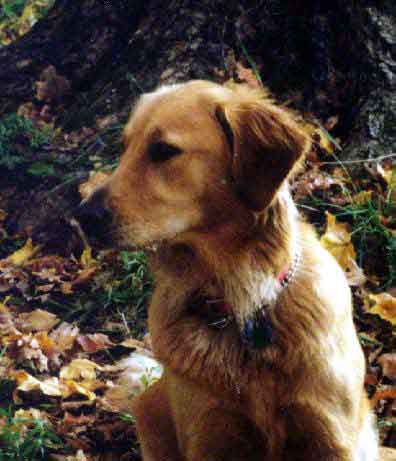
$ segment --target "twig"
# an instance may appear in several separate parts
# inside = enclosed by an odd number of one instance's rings
[[[124,313],[123,312],[119,312],[125,328],[128,335],[131,335],[131,331],[129,327]]]
[[[76,229],[77,233],[81,239],[85,248],[90,248],[89,242],[80,224],[75,218],[71,218],[69,221],[70,225],[74,228]]]
[[[343,164],[353,164],[370,163],[379,162],[386,159],[396,157],[396,153],[392,154],[386,155],[373,159],[354,160],[350,160],[340,161],[342,160],[337,161],[321,162],[322,165],[327,165],[338,164],[342,163]]]

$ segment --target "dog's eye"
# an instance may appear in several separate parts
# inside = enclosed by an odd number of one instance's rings
[[[181,149],[175,146],[168,144],[164,142],[158,142],[151,145],[149,149],[149,156],[153,162],[158,163],[164,162],[182,153]]]

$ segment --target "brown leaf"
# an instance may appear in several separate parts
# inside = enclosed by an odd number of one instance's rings
[[[62,99],[63,96],[69,93],[71,89],[70,82],[64,77],[58,74],[54,66],[50,65],[41,72],[40,76],[40,80],[36,82],[36,96],[39,101],[44,101],[49,103],[58,102]]]
[[[371,399],[372,406],[375,407],[380,400],[392,400],[396,399],[396,387],[392,387],[388,387],[379,389],[375,393]]]
[[[362,286],[366,283],[367,279],[362,268],[359,267],[357,263],[354,259],[350,259],[349,262],[349,266],[345,273],[347,278],[349,286],[358,286],[356,287]]]
[[[92,334],[80,335],[77,339],[77,341],[85,352],[94,353],[100,350],[107,349],[115,344],[110,340],[108,336],[100,333]]]
[[[78,425],[89,424],[95,421],[95,416],[96,415],[92,414],[87,415],[83,414],[76,416],[66,411],[63,419],[61,423],[72,426]]]
[[[76,339],[79,333],[79,328],[66,322],[64,322],[59,325],[59,327],[54,330],[50,333],[50,337],[56,344],[58,349],[62,352],[68,351],[73,348]]]
[[[72,281],[71,286],[74,287],[83,285],[90,281],[93,277],[97,270],[97,266],[92,266],[86,268],[79,272],[78,276]]]
[[[88,198],[97,187],[102,184],[108,179],[111,174],[110,172],[98,172],[90,176],[90,177],[87,182],[82,183],[79,187],[79,191],[82,198],[83,199],[84,199]]]
[[[337,115],[333,116],[332,116],[327,119],[324,124],[324,128],[328,131],[330,131],[337,125],[339,120],[339,116]]]
[[[326,172],[321,170],[315,165],[313,168],[302,175],[295,181],[293,185],[294,197],[297,201],[305,197],[313,194],[317,191],[322,191],[329,190],[332,186],[337,185],[341,187],[343,183],[340,179],[335,178]]]
[[[378,363],[381,365],[383,374],[385,376],[391,380],[396,380],[396,353],[388,353],[381,355],[378,359]]]
[[[239,80],[246,83],[249,87],[254,88],[261,88],[262,86],[255,73],[251,68],[247,68],[242,64],[238,61],[236,64],[236,73]]]

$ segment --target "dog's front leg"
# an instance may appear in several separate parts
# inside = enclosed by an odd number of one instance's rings
[[[215,408],[209,410],[194,422],[193,429],[186,435],[185,450],[185,457],[186,461],[262,461],[266,460],[266,449],[262,439],[258,434],[253,425],[246,419],[242,415],[229,412],[222,408]]]
[[[357,427],[352,423],[353,417],[345,413],[339,408],[334,408],[324,407],[320,405],[308,404],[302,405],[294,405],[287,410],[288,439],[287,440],[284,459],[296,461],[353,461],[357,459],[355,452],[356,446]]]
[[[132,409],[133,415],[136,421],[137,434],[142,454],[143,461],[182,461],[179,450],[171,413],[167,396],[162,378],[151,386],[142,394],[134,398],[132,405]]]

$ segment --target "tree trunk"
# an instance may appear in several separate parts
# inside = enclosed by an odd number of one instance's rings
[[[374,158],[396,152],[396,2],[392,0],[379,2],[367,1],[353,2],[345,8],[348,26],[354,33],[354,37],[350,33],[354,44],[353,49],[355,65],[353,72],[357,87],[356,114],[353,118],[353,125],[348,137],[348,143],[344,151],[344,158]]]
[[[48,16],[40,21],[29,33],[14,44],[0,50],[0,114],[14,110],[21,102],[31,100],[34,93],[34,83],[42,69],[51,64],[72,83],[74,98],[69,102],[62,121],[72,128],[93,122],[96,116],[126,109],[139,92],[152,88],[161,82],[171,82],[194,78],[224,79],[232,74],[232,53],[239,59],[254,61],[260,70],[263,81],[284,99],[291,97],[301,109],[310,109],[322,120],[331,115],[339,116],[339,124],[335,134],[340,136],[346,145],[342,158],[365,158],[388,154],[396,149],[396,105],[395,98],[396,46],[396,3],[392,0],[377,2],[366,0],[359,2],[349,0],[330,3],[318,0],[297,1],[209,0],[174,0],[165,4],[159,0],[144,1],[118,0],[107,2],[92,0],[77,2],[58,0]],[[295,98],[297,92],[303,97]]]
[[[24,36],[16,42],[0,50],[0,114],[12,111],[22,102],[32,100],[35,92],[34,85],[41,71],[49,65],[53,65],[59,73],[71,81],[74,90],[79,91],[89,86],[103,71],[110,72],[118,67],[118,61],[126,48],[130,35],[136,28],[139,21],[145,10],[146,1],[140,0],[129,1],[124,0],[101,1],[89,0],[76,1],[70,0],[57,0],[54,6],[45,18],[41,20]]]

